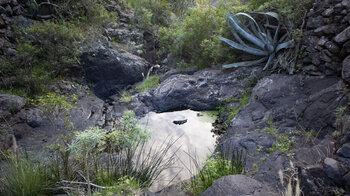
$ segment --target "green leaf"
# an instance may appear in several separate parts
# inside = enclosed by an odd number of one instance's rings
[[[252,61],[247,61],[236,63],[225,65],[223,65],[223,68],[226,69],[240,67],[244,67],[256,65],[261,63],[267,60],[267,57],[264,57],[258,60]]]
[[[265,51],[254,48],[248,46],[244,46],[233,41],[219,36],[218,38],[223,41],[230,45],[232,47],[238,50],[240,50],[250,54],[260,56],[265,56],[269,54]]]

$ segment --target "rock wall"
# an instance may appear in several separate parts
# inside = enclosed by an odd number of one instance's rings
[[[304,56],[303,61],[304,66],[303,69],[308,75],[335,75],[339,76],[342,74],[344,79],[349,82],[350,80],[350,4],[350,0],[316,0],[314,5],[307,15],[306,27],[306,31],[304,35],[302,46],[301,55]]]
[[[16,54],[15,49],[13,32],[11,26],[15,24],[21,24],[25,19],[22,15],[25,7],[29,6],[28,3],[30,1],[22,0],[19,1],[15,0],[0,0],[0,55],[13,56]]]

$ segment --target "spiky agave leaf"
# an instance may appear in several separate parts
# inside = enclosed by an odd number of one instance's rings
[[[264,70],[266,70],[270,65],[278,52],[283,49],[290,47],[295,42],[292,40],[283,42],[288,35],[287,33],[278,39],[281,25],[278,14],[271,12],[264,13],[262,12],[250,12],[250,14],[264,15],[266,22],[265,26],[270,24],[269,18],[274,18],[278,23],[273,35],[269,29],[265,28],[255,20],[252,16],[247,13],[236,13],[238,14],[227,13],[227,17],[225,18],[227,22],[229,30],[231,31],[234,37],[239,43],[222,37],[218,38],[223,41],[229,45],[233,48],[255,56],[260,56],[264,57],[258,60],[235,63],[222,66],[226,69],[229,68],[247,66],[251,66],[262,63],[267,60]],[[248,25],[244,25],[242,21],[236,16],[242,16],[248,19],[249,23]],[[251,43],[250,45],[246,44],[242,39],[243,38]]]

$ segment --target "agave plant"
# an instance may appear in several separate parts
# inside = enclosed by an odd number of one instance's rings
[[[238,13],[236,14],[228,13],[226,19],[228,27],[232,33],[234,37],[237,42],[221,37],[218,38],[223,41],[229,45],[233,48],[255,56],[260,56],[261,58],[257,60],[240,62],[226,65],[223,65],[223,68],[229,68],[246,66],[250,66],[262,63],[267,61],[264,70],[266,70],[272,62],[278,52],[283,49],[287,48],[293,45],[294,41],[291,40],[284,42],[288,35],[288,32],[281,36],[279,36],[281,26],[278,14],[271,12],[264,13],[258,12],[251,12],[250,14],[246,13]],[[265,18],[266,22],[264,26],[260,24],[251,16],[252,14],[257,15],[261,15]],[[272,30],[268,29],[270,25],[270,19],[275,19],[278,23],[274,30],[274,34],[272,37]],[[247,18],[249,23],[248,25],[243,24],[243,22],[238,19],[238,16],[242,16]],[[243,38],[251,43],[247,45],[242,39]]]

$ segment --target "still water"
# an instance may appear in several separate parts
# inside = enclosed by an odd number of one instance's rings
[[[168,186],[190,178],[191,176],[196,170],[193,164],[192,158],[196,159],[198,163],[202,164],[213,151],[216,139],[211,132],[212,124],[215,120],[215,117],[205,112],[200,112],[189,110],[183,110],[185,111],[180,111],[160,113],[155,113],[153,112],[149,113],[139,121],[139,123],[148,127],[151,131],[151,137],[149,143],[156,146],[161,144],[168,138],[178,139],[168,154],[173,154],[175,151],[177,158],[172,167],[164,171],[158,181],[151,187],[150,191],[158,191]]]

